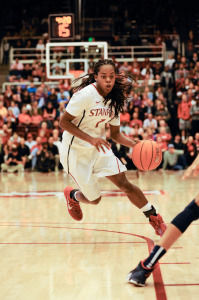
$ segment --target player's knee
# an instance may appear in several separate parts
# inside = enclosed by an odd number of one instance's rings
[[[132,192],[133,188],[133,186],[130,182],[126,181],[122,182],[121,181],[120,188],[123,192],[127,194],[131,192]]]
[[[94,205],[100,204],[99,203],[101,200],[101,195],[100,197],[93,201],[92,202],[93,206]]]
[[[177,227],[183,234],[187,228],[188,228],[191,223],[199,218],[199,208],[195,200],[194,200],[186,206],[185,209],[174,218],[171,223]]]

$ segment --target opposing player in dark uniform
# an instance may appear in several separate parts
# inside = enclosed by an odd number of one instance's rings
[[[148,278],[153,271],[158,261],[166,252],[173,244],[185,231],[193,221],[199,219],[199,192],[195,199],[180,213],[175,217],[169,225],[164,234],[160,240],[147,258],[139,263],[137,267],[128,274],[127,280],[137,286],[145,286],[146,279]],[[191,174],[195,175],[199,174],[199,154],[192,164],[185,172],[182,179],[185,179],[191,175]]]

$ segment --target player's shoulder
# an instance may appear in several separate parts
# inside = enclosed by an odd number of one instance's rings
[[[89,85],[85,87],[80,90],[79,90],[73,94],[74,96],[81,95],[88,95],[86,96],[91,95],[95,92],[95,89],[93,85],[91,84],[89,84]]]
[[[87,86],[80,90],[76,92],[73,96],[76,97],[83,99],[91,100],[96,97],[96,89],[93,84],[91,84]]]
[[[96,89],[94,84],[89,84],[89,85],[85,87],[81,90],[83,94],[86,94],[91,96],[95,94],[96,94]]]

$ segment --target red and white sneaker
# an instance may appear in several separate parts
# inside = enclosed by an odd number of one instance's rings
[[[167,226],[164,222],[161,215],[160,214],[156,215],[158,216],[150,215],[149,220],[151,222],[149,222],[155,230],[155,233],[158,235],[162,236],[165,231],[167,227]]]
[[[78,201],[76,201],[70,197],[70,192],[74,189],[71,187],[66,187],[64,191],[64,195],[66,199],[68,210],[68,211],[72,218],[78,221],[82,220],[83,216],[83,214]]]

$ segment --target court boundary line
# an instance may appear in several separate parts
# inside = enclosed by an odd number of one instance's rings
[[[9,193],[7,192],[0,192],[0,199],[3,198],[9,198],[13,197],[18,198],[23,198],[42,197],[61,197],[64,195],[62,191],[35,191],[21,192],[13,191]],[[101,193],[102,193],[102,197],[118,197],[125,196],[127,195],[123,192],[119,190],[102,190]],[[165,192],[162,190],[143,190],[143,193],[146,195],[151,195],[158,196],[165,195]]]

